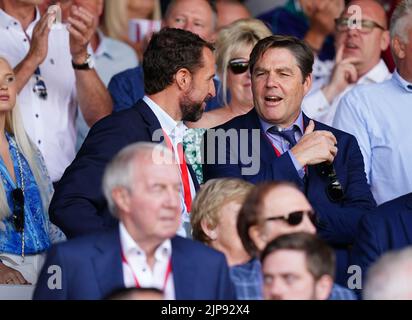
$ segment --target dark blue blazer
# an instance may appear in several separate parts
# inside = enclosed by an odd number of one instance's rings
[[[305,183],[299,176],[288,153],[284,153],[280,157],[276,156],[273,146],[263,133],[257,113],[254,109],[245,115],[237,117],[226,123],[214,129],[222,129],[226,132],[233,128],[242,142],[234,145],[230,143],[231,139],[226,139],[226,150],[219,155],[219,143],[213,142],[206,131],[205,138],[205,146],[203,171],[205,180],[224,177],[237,177],[253,183],[268,181],[289,181],[294,183],[304,192],[317,213],[317,229],[320,236],[337,249],[337,282],[344,285],[348,260],[347,253],[347,246],[353,243],[357,230],[359,221],[363,214],[377,205],[367,183],[362,154],[355,138],[351,135],[315,121],[315,130],[326,130],[332,132],[337,140],[338,153],[333,162],[337,175],[345,193],[345,197],[343,201],[336,203],[329,200],[325,191],[330,179],[320,175],[318,166],[309,166]],[[250,167],[250,164],[239,162],[241,152],[246,150],[250,155],[255,154],[259,165],[258,172],[253,175],[242,175],[242,169]],[[257,130],[259,141],[252,147],[252,132]],[[304,115],[304,122],[306,127],[310,119]]]
[[[116,224],[116,220],[110,215],[102,190],[102,177],[107,164],[122,148],[132,143],[142,141],[152,141],[153,132],[161,128],[158,120],[155,115],[142,99],[134,107],[108,116],[96,123],[91,129],[86,139],[73,162],[66,170],[56,187],[49,209],[51,221],[61,228],[68,238],[72,238],[77,236],[110,228]],[[191,166],[187,165],[197,190],[199,186],[196,177]]]
[[[118,227],[107,232],[94,234],[86,237],[81,237],[52,247],[49,252],[36,287],[33,298],[43,300],[92,299],[92,300],[105,298],[114,291],[124,288],[119,228]],[[231,300],[236,298],[224,255],[198,242],[175,236],[172,240],[172,269],[176,300],[189,300],[193,299],[212,300]],[[59,266],[61,270],[61,290],[49,290],[48,283],[51,275],[47,272],[50,266]]]
[[[118,111],[130,108],[136,104],[136,102],[144,96],[144,76],[142,67],[139,66],[134,68],[128,69],[113,76],[108,86],[113,102],[113,110]],[[222,102],[216,96],[207,102],[206,111],[212,110],[222,106]],[[214,80],[216,91],[219,86],[219,81]]]
[[[372,212],[362,218],[360,223],[357,237],[352,251],[351,260],[352,265],[361,266],[363,278],[365,276],[369,267],[384,253],[391,250],[401,249],[412,244],[412,193],[408,194],[382,204]]]

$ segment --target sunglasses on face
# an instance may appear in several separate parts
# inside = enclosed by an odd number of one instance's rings
[[[357,30],[361,33],[371,33],[374,28],[378,28],[382,30],[386,29],[374,21],[368,20],[363,20],[365,19],[360,20],[344,18],[337,18],[339,19],[335,19],[335,22],[336,30],[340,32],[346,32],[351,29],[353,29]]]
[[[243,59],[237,58],[229,61],[229,69],[235,74],[240,74],[244,73],[248,70],[249,66],[249,61]]]
[[[339,181],[335,170],[332,164],[325,163],[321,163],[323,164],[319,165],[320,175],[329,179],[329,182],[325,190],[328,197],[330,201],[335,202],[339,202],[343,200],[344,198],[344,192],[342,187]]]
[[[20,233],[23,232],[25,220],[24,211],[24,196],[23,192],[21,188],[17,188],[12,191],[13,204],[14,202],[13,211],[13,216],[12,214],[13,223],[15,230]]]
[[[269,217],[264,220],[267,221],[276,221],[281,220],[286,222],[287,223],[291,226],[296,226],[300,224],[303,220],[304,215],[307,214],[311,222],[315,225],[316,221],[315,214],[315,212],[311,210],[307,210],[309,211],[298,211],[290,213],[284,216],[273,217]]]

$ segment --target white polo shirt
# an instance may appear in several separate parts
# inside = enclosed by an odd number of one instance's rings
[[[52,29],[49,34],[48,51],[46,59],[39,67],[47,89],[48,96],[47,100],[41,100],[33,90],[36,81],[34,75],[19,94],[18,100],[21,110],[24,125],[27,133],[31,139],[40,150],[43,156],[52,181],[58,181],[66,168],[74,158],[75,154],[76,131],[74,123],[77,107],[74,71],[71,64],[71,57],[69,43],[69,33],[64,25],[60,28]],[[13,68],[23,60],[29,51],[30,45],[28,37],[32,37],[34,27],[41,17],[38,10],[35,19],[29,26],[25,32],[18,20],[10,16],[0,9],[0,55],[8,60]]]

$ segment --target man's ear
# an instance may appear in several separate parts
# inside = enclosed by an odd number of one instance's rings
[[[397,59],[405,59],[406,55],[406,49],[405,45],[398,36],[396,36],[391,40],[392,42],[392,49],[393,53]]]
[[[186,91],[186,89],[187,91],[190,87],[191,89],[192,75],[189,70],[185,68],[182,68],[178,70],[175,75],[175,79],[176,83],[180,90]]]
[[[126,188],[122,187],[116,187],[111,191],[112,198],[118,210],[124,212],[129,212],[131,208],[131,204],[129,191]]]
[[[333,284],[334,283],[332,277],[329,275],[323,275],[315,284],[315,291],[316,297],[314,297],[318,300],[327,300],[329,297],[332,290]]]
[[[385,51],[388,47],[390,43],[390,34],[388,30],[385,31],[384,30],[381,37],[380,46],[381,51]]]
[[[217,239],[217,232],[216,227],[214,228],[212,228],[209,222],[204,219],[202,219],[200,223],[202,229],[205,234],[213,241]]]
[[[304,96],[308,93],[311,88],[312,84],[312,74],[309,74],[304,81],[303,85],[304,89]]]

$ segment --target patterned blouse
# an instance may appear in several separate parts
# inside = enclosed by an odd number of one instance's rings
[[[203,173],[202,168],[201,149],[201,145],[202,139],[206,129],[200,128],[190,128],[186,130],[183,140],[183,144],[187,161],[192,167],[198,180],[199,184],[203,184]]]
[[[52,242],[57,242],[65,239],[64,234],[55,226],[50,223],[47,212],[44,212],[42,201],[38,187],[33,174],[28,163],[21,152],[19,152],[15,140],[10,134],[6,133],[6,137],[9,143],[9,150],[15,173],[17,184],[13,181],[8,171],[2,158],[0,156],[0,178],[6,193],[9,207],[12,212],[14,206],[12,195],[12,191],[21,186],[21,178],[20,167],[18,161],[18,152],[20,157],[24,183],[24,206],[25,222],[24,226],[25,242],[24,254],[37,254],[43,252],[48,249]],[[0,254],[4,253],[20,255],[22,250],[22,234],[16,231],[10,214],[9,216],[0,221]]]

